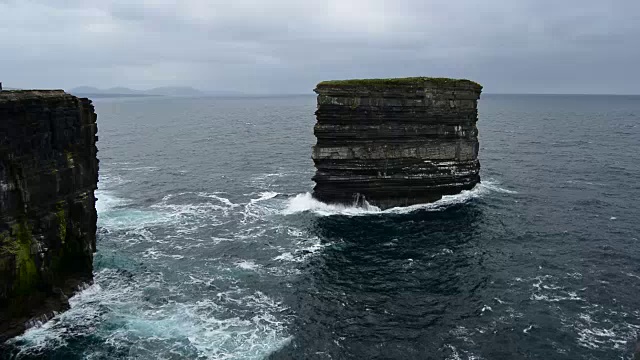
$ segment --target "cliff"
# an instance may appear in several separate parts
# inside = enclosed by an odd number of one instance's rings
[[[0,91],[0,342],[22,332],[33,322],[48,319],[53,313],[68,308],[67,298],[81,283],[92,281],[92,264],[96,235],[96,215],[94,191],[97,187],[98,176],[96,115],[90,100],[77,98],[60,91]]]
[[[360,204],[365,200],[371,204],[385,208],[437,201],[444,195],[455,194],[474,187],[480,180],[478,155],[477,104],[482,88],[479,84],[468,80],[417,77],[419,78],[351,80],[320,82],[314,91],[318,94],[317,122],[314,131],[317,141],[312,155],[316,168],[314,197],[327,203]]]

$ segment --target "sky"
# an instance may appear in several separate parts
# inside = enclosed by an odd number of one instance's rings
[[[640,94],[640,0],[344,0],[174,0],[0,0],[0,79],[5,87],[70,89],[77,86],[149,88],[163,86],[190,86],[204,90],[256,94],[280,94],[311,93],[318,81],[353,78],[423,76],[465,78],[480,82],[488,93]]]

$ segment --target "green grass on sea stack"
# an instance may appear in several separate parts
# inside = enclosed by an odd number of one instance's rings
[[[333,80],[320,82],[317,86],[319,87],[328,86],[361,86],[370,87],[391,86],[414,85],[420,86],[425,84],[426,82],[438,86],[454,86],[467,84],[475,85],[481,87],[478,83],[465,79],[440,78],[428,77],[409,77],[405,78],[391,78],[369,79],[359,79],[337,80]]]

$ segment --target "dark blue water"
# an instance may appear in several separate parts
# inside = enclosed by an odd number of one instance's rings
[[[17,358],[86,359],[542,359],[630,359],[640,327],[640,96],[483,96],[481,101],[479,122],[483,184],[473,190],[430,205],[384,211],[322,205],[310,198],[315,97],[102,99],[95,102],[99,118],[100,177],[98,250],[95,261],[95,283],[72,299],[72,310],[10,342]]]

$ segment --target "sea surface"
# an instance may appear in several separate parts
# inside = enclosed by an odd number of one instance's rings
[[[95,282],[71,299],[72,309],[10,341],[3,357],[25,359],[631,359],[640,327],[640,96],[557,96],[483,95],[480,104],[481,183],[473,190],[427,205],[387,210],[324,205],[311,198],[314,168],[311,158],[315,104],[314,96],[219,98],[132,98],[95,100],[99,129],[98,251],[95,255]]]

